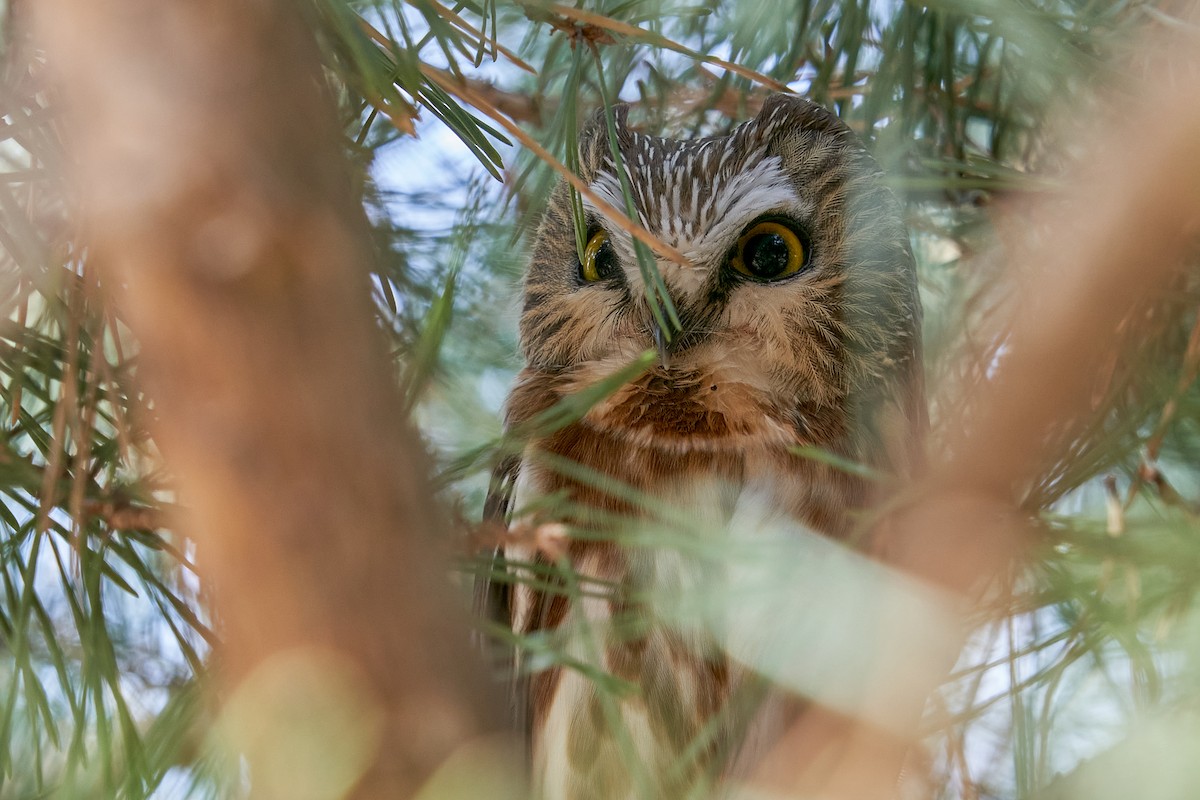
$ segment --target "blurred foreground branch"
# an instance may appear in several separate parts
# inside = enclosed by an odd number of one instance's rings
[[[357,783],[356,798],[408,797],[457,747],[500,726],[466,646],[465,617],[453,607],[433,542],[442,525],[415,435],[399,417],[391,368],[371,316],[367,268],[372,258],[363,211],[343,167],[337,125],[300,6],[284,2],[187,4],[126,0],[101,4],[59,0],[37,5],[36,30],[58,75],[66,113],[65,130],[91,249],[107,287],[141,341],[141,377],[158,407],[157,437],[190,514],[184,522],[214,583],[225,646],[220,655],[226,686],[236,688],[231,735],[250,760],[254,793],[260,797],[336,796]]]
[[[1029,542],[1027,522],[1019,506],[1024,492],[1061,455],[1062,439],[1054,430],[1091,415],[1096,376],[1107,358],[1138,332],[1139,312],[1163,298],[1200,231],[1200,69],[1194,32],[1190,41],[1155,42],[1146,51],[1159,67],[1122,96],[1118,125],[1096,124],[1084,134],[1086,156],[1066,183],[1071,189],[1016,217],[1011,224],[1022,228],[1019,243],[1001,255],[1015,294],[986,347],[972,356],[982,363],[972,374],[986,376],[951,403],[943,397],[945,435],[923,481],[908,490],[908,500],[883,523],[876,547],[884,562],[962,597],[962,629],[945,632],[935,652],[912,653],[922,619],[887,627],[874,646],[875,673],[860,695],[860,709],[844,734],[844,721],[806,714],[761,764],[755,783],[789,795],[860,800],[893,796],[927,699],[945,678],[965,641],[968,620],[982,589],[1002,580],[1021,559]],[[889,719],[889,731],[864,720]]]

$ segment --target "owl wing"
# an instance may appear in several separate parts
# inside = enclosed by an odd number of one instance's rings
[[[474,609],[479,618],[493,622],[506,628],[512,629],[515,585],[510,581],[496,578],[508,572],[505,546],[501,543],[493,551],[491,564],[486,574],[477,576],[474,585]],[[488,656],[489,663],[495,663],[508,672],[512,718],[518,730],[524,733],[526,743],[530,740],[531,731],[527,704],[529,679],[527,675],[520,674],[516,645],[509,643],[499,644],[484,637],[481,643]],[[513,455],[500,460],[493,471],[483,511],[483,523],[487,525],[507,527],[517,478],[521,467],[521,456]]]

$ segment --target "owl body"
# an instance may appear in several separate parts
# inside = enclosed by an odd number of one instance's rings
[[[798,97],[769,98],[758,116],[724,137],[675,142],[630,130],[622,107],[614,114],[615,136],[640,225],[685,256],[684,265],[660,258],[656,264],[682,323],[679,330],[661,330],[649,302],[632,240],[585,197],[588,250],[579,259],[566,185],[553,192],[526,275],[521,337],[526,362],[506,406],[509,428],[525,425],[556,403],[622,370],[648,349],[660,348],[659,362],[591,408],[579,421],[530,440],[522,457],[502,465],[489,511],[526,507],[532,497],[566,497],[562,521],[581,534],[570,538],[565,554],[580,579],[604,591],[548,591],[526,583],[489,587],[491,613],[520,634],[560,635],[573,665],[585,665],[622,683],[623,692],[599,691],[586,670],[556,664],[520,679],[516,702],[528,728],[536,780],[545,798],[676,797],[716,779],[747,759],[747,742],[764,740],[763,721],[792,714],[761,708],[762,686],[703,632],[657,622],[638,599],[666,583],[704,590],[697,573],[674,554],[585,535],[603,519],[639,517],[639,495],[718,514],[748,494],[828,536],[844,536],[871,490],[860,475],[796,453],[813,447],[885,470],[905,471],[924,418],[919,352],[919,312],[911,254],[897,204],[858,139],[829,112]],[[581,176],[610,206],[625,208],[622,182],[603,118],[594,118],[580,135]],[[550,565],[544,552],[511,545],[501,554],[506,562]]]

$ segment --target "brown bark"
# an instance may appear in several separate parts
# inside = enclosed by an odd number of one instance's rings
[[[65,113],[64,130],[91,254],[141,343],[141,376],[160,414],[155,433],[190,514],[183,522],[215,584],[226,687],[254,673],[253,687],[280,687],[298,674],[316,675],[297,696],[274,699],[253,693],[245,700],[268,742],[285,740],[294,719],[308,725],[350,708],[349,733],[362,739],[364,773],[353,798],[408,797],[460,744],[499,728],[501,718],[468,651],[465,616],[452,602],[443,564],[434,549],[444,524],[431,491],[417,438],[399,416],[392,369],[370,311],[368,266],[372,258],[363,212],[341,158],[339,133],[302,5],[277,0],[195,2],[48,0],[36,6],[35,32],[46,48]],[[289,775],[313,771],[301,752],[261,752],[248,745],[257,796],[283,796]]]
[[[1116,123],[1080,126],[1081,167],[1066,179],[1072,188],[1017,216],[1016,223],[1034,219],[1036,230],[1005,252],[1009,279],[1017,286],[1010,310],[995,330],[1006,337],[1005,355],[997,360],[993,351],[974,354],[994,375],[948,405],[962,414],[947,413],[945,442],[920,483],[908,489],[909,500],[880,526],[878,555],[890,565],[960,597],[963,628],[949,631],[935,652],[914,656],[904,623],[891,628],[872,650],[878,669],[861,695],[860,714],[849,726],[820,714],[804,716],[761,764],[756,783],[793,796],[866,800],[896,796],[902,763],[911,749],[926,700],[946,677],[965,641],[967,620],[982,582],[1001,576],[1024,556],[1029,534],[1017,504],[1021,491],[1058,457],[1063,438],[1048,435],[1055,425],[1091,415],[1092,393],[1104,363],[1137,330],[1121,329],[1137,310],[1162,299],[1200,235],[1200,76],[1194,42],[1154,42],[1143,51],[1161,65],[1114,102]],[[804,755],[813,751],[821,743],[822,760],[815,765]],[[870,722],[883,716],[891,722],[887,731]]]

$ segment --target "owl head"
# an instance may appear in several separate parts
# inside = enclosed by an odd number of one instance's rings
[[[614,109],[616,141],[639,223],[651,234],[683,254],[685,263],[654,257],[681,324],[681,331],[659,331],[632,239],[585,197],[587,250],[579,257],[567,185],[555,188],[537,235],[526,277],[520,329],[528,376],[549,377],[562,395],[612,373],[649,349],[660,347],[663,356],[654,368],[591,412],[584,423],[621,430],[644,444],[670,450],[815,445],[873,464],[899,468],[925,419],[920,353],[920,311],[913,260],[898,201],[882,182],[880,170],[854,133],[828,110],[796,96],[774,95],[755,117],[725,136],[685,140],[663,139],[630,128],[626,106]],[[594,194],[618,209],[627,206],[604,115],[596,114],[579,135],[581,174]]]

